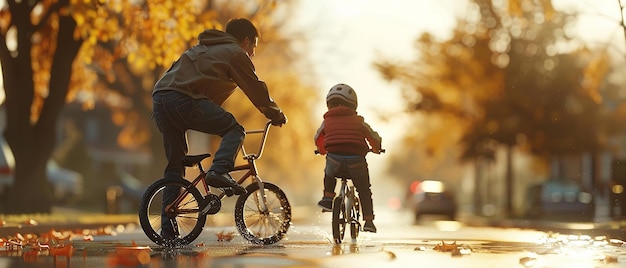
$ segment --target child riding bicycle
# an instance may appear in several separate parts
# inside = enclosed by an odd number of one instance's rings
[[[327,95],[326,100],[328,111],[323,115],[324,119],[315,136],[315,144],[320,154],[326,154],[326,160],[323,197],[317,204],[323,211],[328,212],[332,211],[332,202],[335,195],[336,177],[346,177],[351,179],[360,196],[365,223],[363,227],[363,231],[376,233],[376,228],[373,222],[374,217],[372,196],[368,166],[365,156],[370,150],[378,155],[381,151],[381,137],[365,122],[363,117],[357,114],[358,101],[356,93],[353,88],[345,84],[337,84],[331,88]]]

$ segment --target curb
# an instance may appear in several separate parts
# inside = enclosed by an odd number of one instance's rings
[[[614,220],[606,220],[595,222],[574,222],[552,221],[517,219],[492,219],[475,216],[469,217],[462,222],[470,226],[487,226],[499,228],[508,228],[531,229],[546,232],[569,234],[576,235],[605,236],[612,239],[626,240],[626,221]]]

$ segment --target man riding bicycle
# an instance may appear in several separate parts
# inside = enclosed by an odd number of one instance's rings
[[[210,186],[222,188],[232,188],[235,194],[245,194],[246,190],[231,178],[229,172],[233,169],[235,160],[245,136],[244,128],[236,120],[232,114],[221,107],[223,103],[234,91],[237,86],[243,91],[254,105],[275,125],[280,126],[288,121],[277,104],[270,98],[266,84],[257,77],[251,58],[255,53],[259,35],[257,28],[247,19],[240,18],[229,20],[224,31],[213,29],[206,30],[198,35],[199,43],[186,51],[176,60],[157,82],[153,90],[153,117],[163,136],[163,142],[168,163],[164,171],[164,177],[184,177],[185,170],[180,160],[188,153],[186,131],[190,129],[214,135],[219,135],[222,139],[205,179]]]

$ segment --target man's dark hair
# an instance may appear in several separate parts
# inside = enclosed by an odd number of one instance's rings
[[[255,37],[259,37],[259,33],[256,27],[248,20],[244,18],[233,18],[227,23],[225,31],[233,36],[241,42],[247,37],[252,41],[253,41]]]

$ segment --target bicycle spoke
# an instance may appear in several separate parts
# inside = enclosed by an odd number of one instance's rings
[[[257,213],[253,213],[245,217],[245,221],[247,224],[249,229],[256,229],[254,228],[261,229],[275,229],[279,228],[280,223],[281,219],[280,215],[276,215],[272,214],[269,215],[265,215]],[[258,233],[261,230],[257,230]]]
[[[253,233],[258,236],[263,238],[267,236],[268,232],[267,230],[268,230],[266,222],[264,219],[265,217],[257,215],[253,221],[252,219],[248,218],[247,222],[249,223],[249,229],[254,230]]]
[[[182,220],[186,220],[184,219],[191,220],[196,220],[199,218],[196,216],[181,216],[182,214],[176,217],[176,219],[180,220],[178,221]]]
[[[289,227],[290,221],[290,207],[283,192],[277,186],[268,183],[264,183],[264,191],[260,191],[255,183],[249,188],[249,195],[243,196],[238,200],[235,216],[238,229],[243,237],[254,243],[261,244],[271,244],[280,240]],[[260,202],[265,201],[265,204]]]
[[[148,187],[142,201],[139,214],[141,227],[149,238],[154,242],[160,245],[168,246],[174,246],[185,245],[197,238],[203,229],[206,219],[200,212],[198,200],[204,199],[199,191],[191,185],[189,181],[181,178],[164,178],[154,183]],[[173,224],[164,225],[164,202],[167,195],[167,200],[175,199],[180,200],[179,204],[172,208],[167,213],[167,218],[171,218]],[[175,197],[178,195],[186,193],[184,197]],[[174,241],[172,238],[173,234],[177,237]]]

